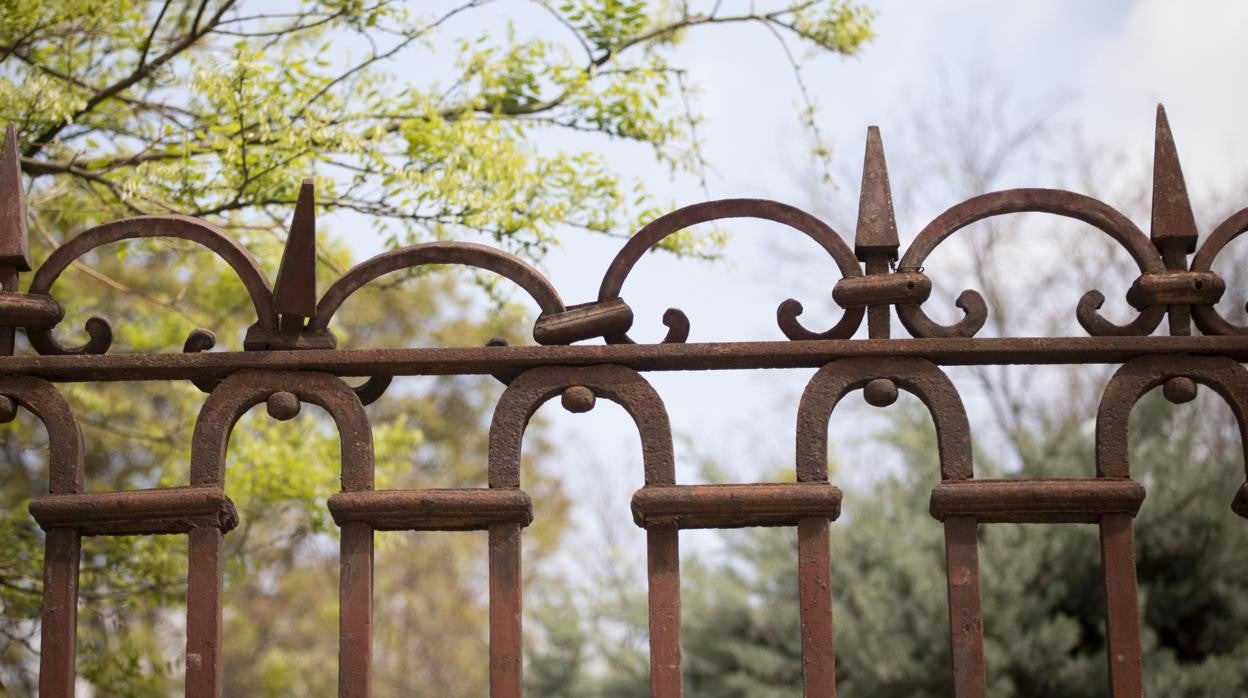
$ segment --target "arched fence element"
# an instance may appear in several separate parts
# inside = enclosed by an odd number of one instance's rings
[[[341,491],[328,496],[328,508],[340,531],[339,694],[355,698],[371,695],[374,531],[487,531],[491,692],[495,698],[517,698],[523,693],[522,532],[535,515],[519,474],[523,437],[533,412],[557,394],[568,411],[585,412],[601,397],[623,406],[640,434],[644,485],[631,498],[633,520],[647,535],[651,695],[672,698],[682,695],[679,540],[682,529],[769,526],[796,528],[803,686],[807,697],[832,698],[836,690],[832,540],[844,495],[828,478],[829,422],[840,399],[860,389],[868,403],[885,408],[904,390],[921,399],[935,423],[940,463],[929,511],[944,527],[952,673],[955,696],[984,697],[993,667],[985,662],[977,534],[979,526],[998,523],[1097,524],[1100,532],[1110,695],[1141,696],[1147,667],[1142,666],[1133,522],[1146,493],[1128,468],[1129,415],[1139,397],[1159,385],[1171,401],[1189,401],[1203,383],[1228,402],[1248,446],[1248,329],[1228,320],[1214,307],[1228,288],[1212,267],[1219,254],[1248,228],[1248,208],[1227,218],[1200,244],[1169,124],[1159,107],[1156,125],[1152,218],[1149,234],[1107,203],[1068,190],[1020,189],[988,193],[957,203],[922,228],[902,252],[879,131],[868,130],[857,226],[852,243],[805,210],[769,200],[733,199],[695,204],[656,218],[629,239],[604,271],[597,300],[568,306],[544,274],[518,257],[476,243],[432,242],[395,249],[358,264],[317,296],[315,196],[309,181],[301,189],[281,264],[273,283],[246,248],[209,222],[180,216],[141,217],[110,222],[80,233],[35,267],[30,259],[15,133],[8,129],[0,168],[0,422],[26,408],[44,424],[50,439],[49,492],[30,501],[29,512],[46,533],[40,673],[41,696],[73,697],[78,571],[82,536],[188,534],[186,696],[219,698],[222,691],[223,540],[239,519],[224,490],[230,433],[241,414],[263,402],[274,419],[293,419],[305,401],[326,409],[340,433]],[[812,239],[838,271],[828,290],[842,313],[830,330],[810,329],[799,321],[803,305],[790,298],[775,310],[782,340],[758,342],[691,342],[690,319],[674,307],[663,316],[669,331],[660,343],[638,344],[628,335],[635,315],[623,296],[627,277],[649,249],[688,226],[731,218],[755,218],[786,225]],[[1079,300],[1074,315],[1088,336],[1013,338],[980,337],[989,309],[978,291],[966,290],[956,299],[964,317],[942,325],[926,314],[935,275],[923,267],[937,246],[978,220],[1017,212],[1040,212],[1083,221],[1124,249],[1140,272],[1123,296],[1136,315],[1121,325],[1099,315],[1106,295],[1092,289]],[[206,248],[224,260],[242,284],[256,316],[237,351],[207,352],[217,341],[209,328],[192,331],[181,353],[115,354],[108,320],[89,319],[85,344],[60,341],[65,299],[55,296],[57,278],[78,258],[103,245],[151,237],[175,237]],[[961,399],[944,366],[1009,364],[1106,364],[1120,367],[1106,386],[1097,416],[1095,475],[1082,479],[978,480],[972,462],[973,434]],[[668,414],[646,371],[816,368],[796,410],[794,481],[705,485],[679,484]],[[332,321],[352,294],[384,274],[448,263],[499,275],[519,286],[539,307],[529,346],[338,349]],[[375,490],[372,433],[365,406],[382,396],[395,375],[493,375],[507,385],[492,416],[486,487],[407,490]],[[187,486],[112,492],[83,492],[83,435],[58,382],[188,380],[208,394],[195,425]],[[1232,512],[1248,519],[1248,478],[1230,496]],[[14,355],[20,329],[34,353]],[[892,339],[893,313],[910,338]],[[33,271],[31,284],[20,292],[18,274]],[[353,389],[343,377],[368,379]]]

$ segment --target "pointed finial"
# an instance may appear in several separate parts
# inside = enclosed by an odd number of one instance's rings
[[[859,212],[855,240],[855,252],[860,261],[866,261],[869,255],[884,253],[889,260],[896,259],[899,246],[899,241],[882,141],[878,127],[870,126],[868,130],[860,197]]]
[[[313,180],[304,178],[301,187],[274,287],[274,310],[280,315],[296,315],[309,318],[315,314],[316,300],[316,280],[315,275],[316,253],[315,228],[315,198]]]
[[[1164,107],[1160,103],[1157,108],[1156,121],[1152,200],[1151,237],[1160,250],[1162,240],[1181,242],[1187,254],[1195,251],[1198,234],[1194,216],[1185,184],[1176,148]]]
[[[15,127],[10,123],[7,127],[4,138],[3,148],[0,152],[0,265],[14,268],[18,271],[27,271],[31,270],[25,203]]]

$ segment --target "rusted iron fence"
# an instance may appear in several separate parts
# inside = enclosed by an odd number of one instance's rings
[[[316,297],[314,194],[305,182],[274,286],[246,249],[208,222],[174,215],[117,220],[83,232],[44,259],[25,293],[18,291],[17,274],[31,270],[13,130],[9,130],[0,169],[0,354],[0,416],[11,420],[19,404],[42,420],[51,438],[49,493],[32,501],[29,512],[46,533],[40,691],[47,698],[73,695],[77,577],[82,536],[187,534],[189,538],[186,695],[209,698],[221,695],[223,539],[239,520],[223,489],[227,443],[236,419],[262,401],[274,419],[292,419],[305,401],[321,406],[333,417],[341,436],[341,491],[327,501],[341,532],[339,695],[370,695],[373,533],[379,530],[488,530],[490,690],[494,698],[518,697],[522,692],[521,537],[534,515],[519,470],[523,434],[534,410],[557,394],[571,412],[587,411],[601,397],[623,405],[641,433],[644,485],[632,498],[633,521],[647,532],[651,693],[668,698],[681,695],[679,532],[684,529],[783,526],[797,529],[803,682],[806,696],[834,696],[835,659],[829,540],[843,495],[827,478],[828,423],[837,402],[859,388],[872,405],[889,406],[901,389],[915,394],[929,409],[938,435],[941,478],[931,495],[930,512],[945,528],[950,642],[956,696],[983,696],[986,692],[976,527],[992,523],[1097,524],[1100,532],[1110,694],[1137,697],[1144,690],[1132,523],[1146,490],[1129,476],[1127,419],[1137,399],[1158,385],[1172,402],[1190,401],[1203,383],[1229,402],[1243,435],[1248,414],[1248,328],[1232,324],[1214,309],[1226,286],[1211,267],[1222,248],[1248,228],[1248,208],[1217,225],[1201,246],[1169,128],[1159,107],[1156,132],[1152,221],[1149,236],[1111,205],[1076,193],[1045,188],[992,192],[956,204],[924,227],[901,255],[879,133],[869,129],[858,220],[852,247],[829,226],[801,210],[771,201],[736,199],[697,204],[659,217],[629,239],[605,272],[597,301],[569,307],[541,273],[517,257],[474,243],[431,242],[386,252],[353,268]],[[666,312],[667,337],[660,344],[635,344],[627,334],[634,317],[620,294],[630,271],[649,248],[690,225],[727,218],[760,218],[790,226],[816,241],[841,270],[831,294],[844,313],[833,328],[818,333],[802,325],[800,303],[786,300],[776,312],[786,342],[688,343],[689,321],[678,309]],[[1120,326],[1097,313],[1104,296],[1091,290],[1079,302],[1075,314],[1088,337],[976,338],[987,317],[986,303],[974,290],[958,297],[962,319],[946,326],[931,320],[923,308],[932,288],[923,262],[943,240],[980,219],[1028,210],[1083,220],[1125,248],[1141,271],[1126,296],[1137,317]],[[257,313],[241,352],[203,352],[215,342],[209,332],[193,332],[182,354],[107,354],[112,331],[102,318],[89,320],[85,345],[66,347],[52,334],[64,311],[52,292],[57,278],[75,259],[104,244],[144,237],[178,237],[210,248],[235,270]],[[1106,387],[1097,416],[1095,474],[1085,479],[980,480],[973,477],[971,430],[959,394],[940,367],[953,364],[1121,364]],[[796,482],[711,485],[677,484],[669,419],[644,371],[817,367],[796,413]],[[382,275],[427,264],[459,264],[495,272],[520,285],[542,309],[532,332],[538,346],[337,350],[330,324],[337,309],[355,291]],[[494,413],[489,439],[488,488],[376,491],[370,425],[363,407],[383,394],[393,375],[491,374],[508,384]],[[82,436],[72,411],[55,386],[59,382],[189,380],[208,394],[194,430],[190,482],[182,487],[99,493],[83,493]],[[12,356],[14,330],[23,329],[37,355]],[[1232,511],[1248,518],[1248,481],[1233,496]],[[892,312],[912,337],[889,338]],[[359,388],[349,387],[343,376],[368,377]],[[866,337],[854,340],[866,317]]]

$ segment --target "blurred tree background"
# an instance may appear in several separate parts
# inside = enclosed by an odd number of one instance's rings
[[[696,177],[703,166],[689,94],[697,79],[670,57],[687,33],[712,25],[752,24],[821,53],[854,54],[871,36],[871,12],[843,0],[794,1],[726,10],[720,4],[633,0],[571,0],[523,2],[546,22],[462,37],[456,23],[504,5],[486,0],[445,3],[343,0],[242,1],[238,0],[15,0],[5,4],[0,28],[0,119],[18,129],[35,263],[74,234],[101,222],[135,214],[176,213],[207,217],[241,240],[268,270],[274,270],[301,178],[315,178],[320,212],[359,212],[389,246],[432,239],[482,239],[537,261],[561,234],[625,235],[654,211],[651,191],[613,174],[594,144],[619,139],[649,148],[659,167]],[[324,499],[337,489],[337,437],[314,408],[296,424],[249,414],[233,433],[226,488],[243,521],[227,538],[225,693],[232,696],[330,695],[335,684],[337,547]],[[376,694],[474,696],[485,694],[484,538],[474,535],[378,535]],[[80,602],[78,671],[91,696],[180,695],[186,565],[183,536],[84,540]],[[55,287],[69,314],[57,333],[71,343],[85,317],[97,314],[113,320],[119,350],[176,351],[192,328],[212,328],[227,348],[239,348],[251,305],[240,284],[208,253],[177,241],[143,241],[106,247],[76,263]],[[372,407],[379,487],[466,486],[484,482],[485,431],[499,388],[491,380],[450,378],[403,382]],[[65,386],[86,434],[88,489],[107,490],[185,483],[191,430],[203,396],[187,384]],[[400,302],[390,283],[362,291],[335,320],[340,346],[477,346],[496,336],[523,343],[530,311],[486,282],[486,300],[467,276],[404,276]],[[0,492],[0,693],[34,694],[41,578],[41,535],[25,512],[28,498],[46,490],[46,435],[26,414],[0,438],[6,464]],[[526,538],[529,571],[555,550],[568,523],[566,495],[537,465],[546,448],[538,423],[526,446],[526,485],[542,511]],[[335,277],[352,264],[349,229],[362,218],[338,218],[318,235],[321,279]],[[534,632],[555,639],[568,629],[555,600],[540,599]],[[670,252],[709,257],[717,252],[715,236],[671,238]],[[553,134],[577,134],[581,148],[550,147]]]

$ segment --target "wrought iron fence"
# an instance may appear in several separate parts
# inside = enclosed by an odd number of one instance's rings
[[[488,530],[490,691],[495,698],[518,697],[522,692],[521,535],[534,516],[519,469],[523,435],[533,411],[557,394],[571,412],[589,411],[599,397],[621,404],[641,435],[644,485],[632,498],[633,521],[647,533],[651,694],[681,696],[679,531],[691,528],[796,527],[804,691],[810,697],[836,694],[829,530],[840,511],[842,492],[827,477],[828,423],[839,400],[860,388],[871,405],[888,406],[905,389],[925,403],[936,426],[941,474],[929,511],[945,528],[950,642],[956,696],[984,696],[986,689],[976,531],[992,523],[1097,524],[1100,532],[1110,690],[1113,696],[1139,696],[1144,691],[1132,523],[1146,490],[1129,476],[1128,417],[1136,400],[1159,384],[1174,403],[1191,400],[1204,383],[1228,402],[1243,434],[1248,413],[1248,328],[1232,324],[1214,308],[1226,285],[1211,267],[1224,246],[1248,229],[1248,208],[1224,220],[1197,249],[1197,229],[1164,110],[1157,110],[1151,234],[1106,203],[1069,191],[1021,188],[985,194],[956,204],[925,226],[902,255],[879,132],[869,129],[857,227],[852,248],[835,230],[806,212],[774,201],[735,199],[691,205],[655,219],[628,240],[605,272],[596,301],[568,306],[544,276],[520,258],[476,243],[432,242],[390,251],[360,263],[316,297],[314,198],[311,183],[304,183],[274,285],[245,248],[209,222],[181,216],[135,217],[90,228],[52,252],[20,293],[17,273],[31,271],[14,131],[8,130],[0,170],[0,416],[11,421],[19,404],[42,420],[50,435],[49,493],[30,502],[30,513],[46,533],[40,676],[41,696],[73,696],[78,565],[82,536],[186,534],[190,537],[185,694],[199,698],[221,695],[223,539],[239,520],[223,488],[227,442],[236,419],[262,401],[274,419],[292,419],[307,401],[330,413],[341,435],[341,490],[327,504],[341,531],[339,695],[369,696],[374,530]],[[727,218],[764,218],[796,229],[817,242],[841,270],[831,294],[844,313],[832,328],[819,332],[802,325],[800,304],[790,299],[776,309],[785,342],[688,343],[689,320],[675,308],[664,314],[667,336],[660,344],[635,344],[628,335],[634,315],[620,294],[631,269],[648,249],[690,225]],[[975,290],[960,294],[961,320],[942,326],[924,311],[932,286],[922,264],[941,242],[980,219],[1028,210],[1082,220],[1125,248],[1141,272],[1126,295],[1137,316],[1121,326],[1099,315],[1103,294],[1089,290],[1078,303],[1075,315],[1089,337],[978,338],[988,307]],[[52,334],[64,312],[51,290],[71,262],[101,245],[143,237],[182,237],[218,254],[239,277],[256,311],[241,352],[205,352],[216,340],[197,329],[181,354],[107,354],[113,333],[105,319],[91,318],[84,345],[66,346]],[[960,396],[941,366],[975,364],[1121,364],[1105,389],[1096,420],[1095,475],[1084,479],[975,479],[970,429]],[[662,400],[644,377],[644,371],[817,367],[796,415],[796,482],[683,486],[676,482],[671,430]],[[350,294],[385,274],[429,264],[458,264],[494,272],[518,284],[542,309],[532,331],[536,346],[337,350],[330,320]],[[363,406],[379,398],[395,375],[491,374],[508,384],[492,416],[486,488],[375,490],[371,428]],[[56,382],[189,380],[208,394],[194,429],[190,480],[186,487],[83,493],[83,441],[75,418]],[[37,355],[12,356],[16,328],[23,329]],[[1233,496],[1232,511],[1248,518],[1248,481]],[[889,338],[892,312],[912,337]],[[369,379],[355,389],[339,378],[350,375]],[[866,337],[854,340],[866,318]],[[1154,334],[1165,320],[1169,335]]]

